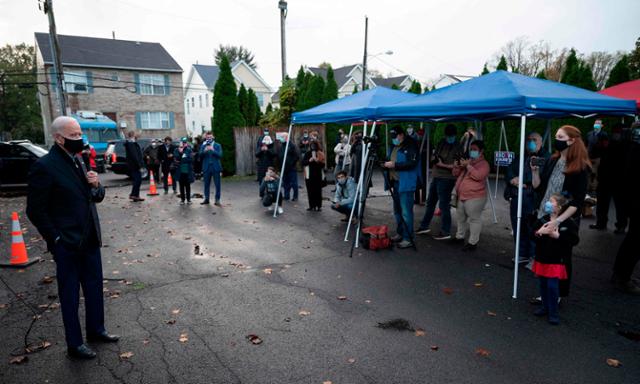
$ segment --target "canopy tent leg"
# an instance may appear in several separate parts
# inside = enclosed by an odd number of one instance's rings
[[[348,138],[348,143],[350,149],[350,145],[353,128],[353,124],[350,125],[350,126]],[[346,160],[346,156],[345,154],[345,159],[343,159],[343,162],[341,167],[341,171],[344,170]]]
[[[285,144],[285,148],[281,170],[281,174],[279,179],[279,183],[278,192],[277,191],[273,217],[276,218],[278,214],[278,210],[277,208],[279,203],[282,185],[284,176],[283,171],[285,168],[286,160],[288,153],[289,144],[291,140],[291,134],[293,126],[293,122],[289,126],[286,145]]]
[[[370,147],[371,143],[368,143],[363,151],[361,170],[360,181],[361,181],[360,190],[358,205],[358,213],[362,212],[363,206],[363,200],[366,200],[367,196],[363,196],[365,187],[364,184],[366,164],[364,163],[368,161]],[[361,229],[361,220],[358,220],[355,236],[356,241],[355,248],[359,248],[359,236]],[[372,125],[370,136],[375,134],[376,124],[375,120]],[[358,216],[362,218],[362,214]]]
[[[488,196],[490,203],[492,211],[494,221],[494,225],[498,223],[496,213],[494,204],[494,200],[491,195],[490,184],[489,180],[487,177],[486,182],[488,192]]]
[[[519,251],[519,247],[521,240],[521,235],[520,237],[522,222],[522,204],[523,182],[523,178],[519,176],[518,187],[517,218],[516,238],[515,247],[514,270],[513,293],[512,298],[517,299],[518,276],[519,268],[519,259],[520,255]],[[525,134],[526,124],[526,115],[521,116],[519,163],[519,175],[523,175],[524,169]]]
[[[544,145],[545,140],[545,138],[548,144],[548,149],[549,153],[552,153],[552,149],[551,130],[551,121],[549,118],[546,122],[546,125],[545,136],[544,136],[542,145]]]
[[[430,124],[427,124],[426,132],[425,133],[427,150],[426,159],[426,164],[425,185],[425,202],[428,195],[429,188],[430,166],[430,158],[431,154],[429,149],[430,147]]]
[[[390,154],[389,147],[389,143],[388,124],[385,123],[385,151],[387,158],[388,158]]]
[[[361,163],[361,168],[357,186],[356,191],[354,203],[351,210],[350,216],[345,234],[344,241],[348,241],[349,237],[349,233],[351,225],[352,220],[362,191],[362,184],[364,169],[364,160],[362,160]],[[362,159],[364,159],[365,154],[366,150],[364,143],[364,138],[367,134],[367,128],[368,122],[364,120],[363,128],[363,132],[362,139],[363,137],[362,146]],[[356,243],[356,248],[358,245]]]

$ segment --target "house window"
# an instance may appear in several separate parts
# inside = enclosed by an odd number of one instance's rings
[[[195,121],[192,121],[192,132],[195,132]]]
[[[189,112],[190,114],[189,103],[188,99],[184,100],[186,101],[186,111],[187,115]]]
[[[72,93],[88,93],[88,78],[85,72],[64,72],[65,82],[65,87],[67,92]]]
[[[199,107],[202,108],[203,108],[202,97],[202,95],[199,95]]]
[[[140,86],[141,94],[146,95],[165,95],[165,81],[163,75],[151,74],[140,74],[139,77]]]
[[[260,107],[263,107],[264,105],[264,95],[260,93],[256,93],[257,100]]]
[[[191,99],[191,104],[192,108],[195,108],[195,99],[193,96]]]
[[[208,107],[209,107],[209,98],[208,94],[209,93],[205,94],[205,106]]]
[[[140,112],[141,124],[141,129],[169,129],[170,127],[169,113],[165,112]]]

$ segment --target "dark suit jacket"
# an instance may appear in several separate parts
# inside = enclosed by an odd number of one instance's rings
[[[96,188],[91,187],[86,180],[81,178],[71,157],[55,143],[49,153],[33,164],[28,177],[29,182],[26,213],[28,217],[46,241],[49,250],[53,251],[56,237],[68,248],[74,250],[80,250],[92,245],[101,246],[101,235],[99,219],[95,203],[103,201],[105,194],[105,190],[101,185]]]
[[[202,172],[211,172],[218,173],[222,172],[222,167],[220,159],[221,159],[223,155],[222,146],[217,142],[213,142],[213,151],[205,151],[206,146],[203,142],[199,150],[200,158],[202,162]]]
[[[127,140],[124,144],[125,149],[126,153],[126,161],[128,166],[131,171],[138,170],[144,167],[143,156],[141,148],[139,143],[130,141]]]
[[[167,155],[172,154],[173,154],[177,147],[173,144],[169,145],[169,150],[166,148],[164,143],[162,143],[160,147],[158,149],[158,158],[160,161],[164,169],[169,169],[170,166],[173,161],[174,160]]]

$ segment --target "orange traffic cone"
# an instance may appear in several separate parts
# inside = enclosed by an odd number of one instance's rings
[[[168,178],[168,186],[172,186],[173,185],[173,181],[172,178],[171,173],[169,173]]]
[[[40,258],[36,258],[29,261],[21,229],[17,212],[12,212],[12,229],[11,234],[12,238],[11,253],[9,264],[4,263],[0,263],[0,267],[11,267],[20,268],[28,266],[37,262]]]
[[[155,196],[159,195],[157,191],[155,182],[154,177],[153,171],[150,171],[150,188],[149,193],[146,194],[149,196]]]

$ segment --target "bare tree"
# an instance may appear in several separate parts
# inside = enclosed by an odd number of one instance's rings
[[[598,89],[603,89],[613,67],[621,58],[624,53],[620,51],[613,53],[597,51],[590,54],[583,59],[591,68],[594,80]]]

